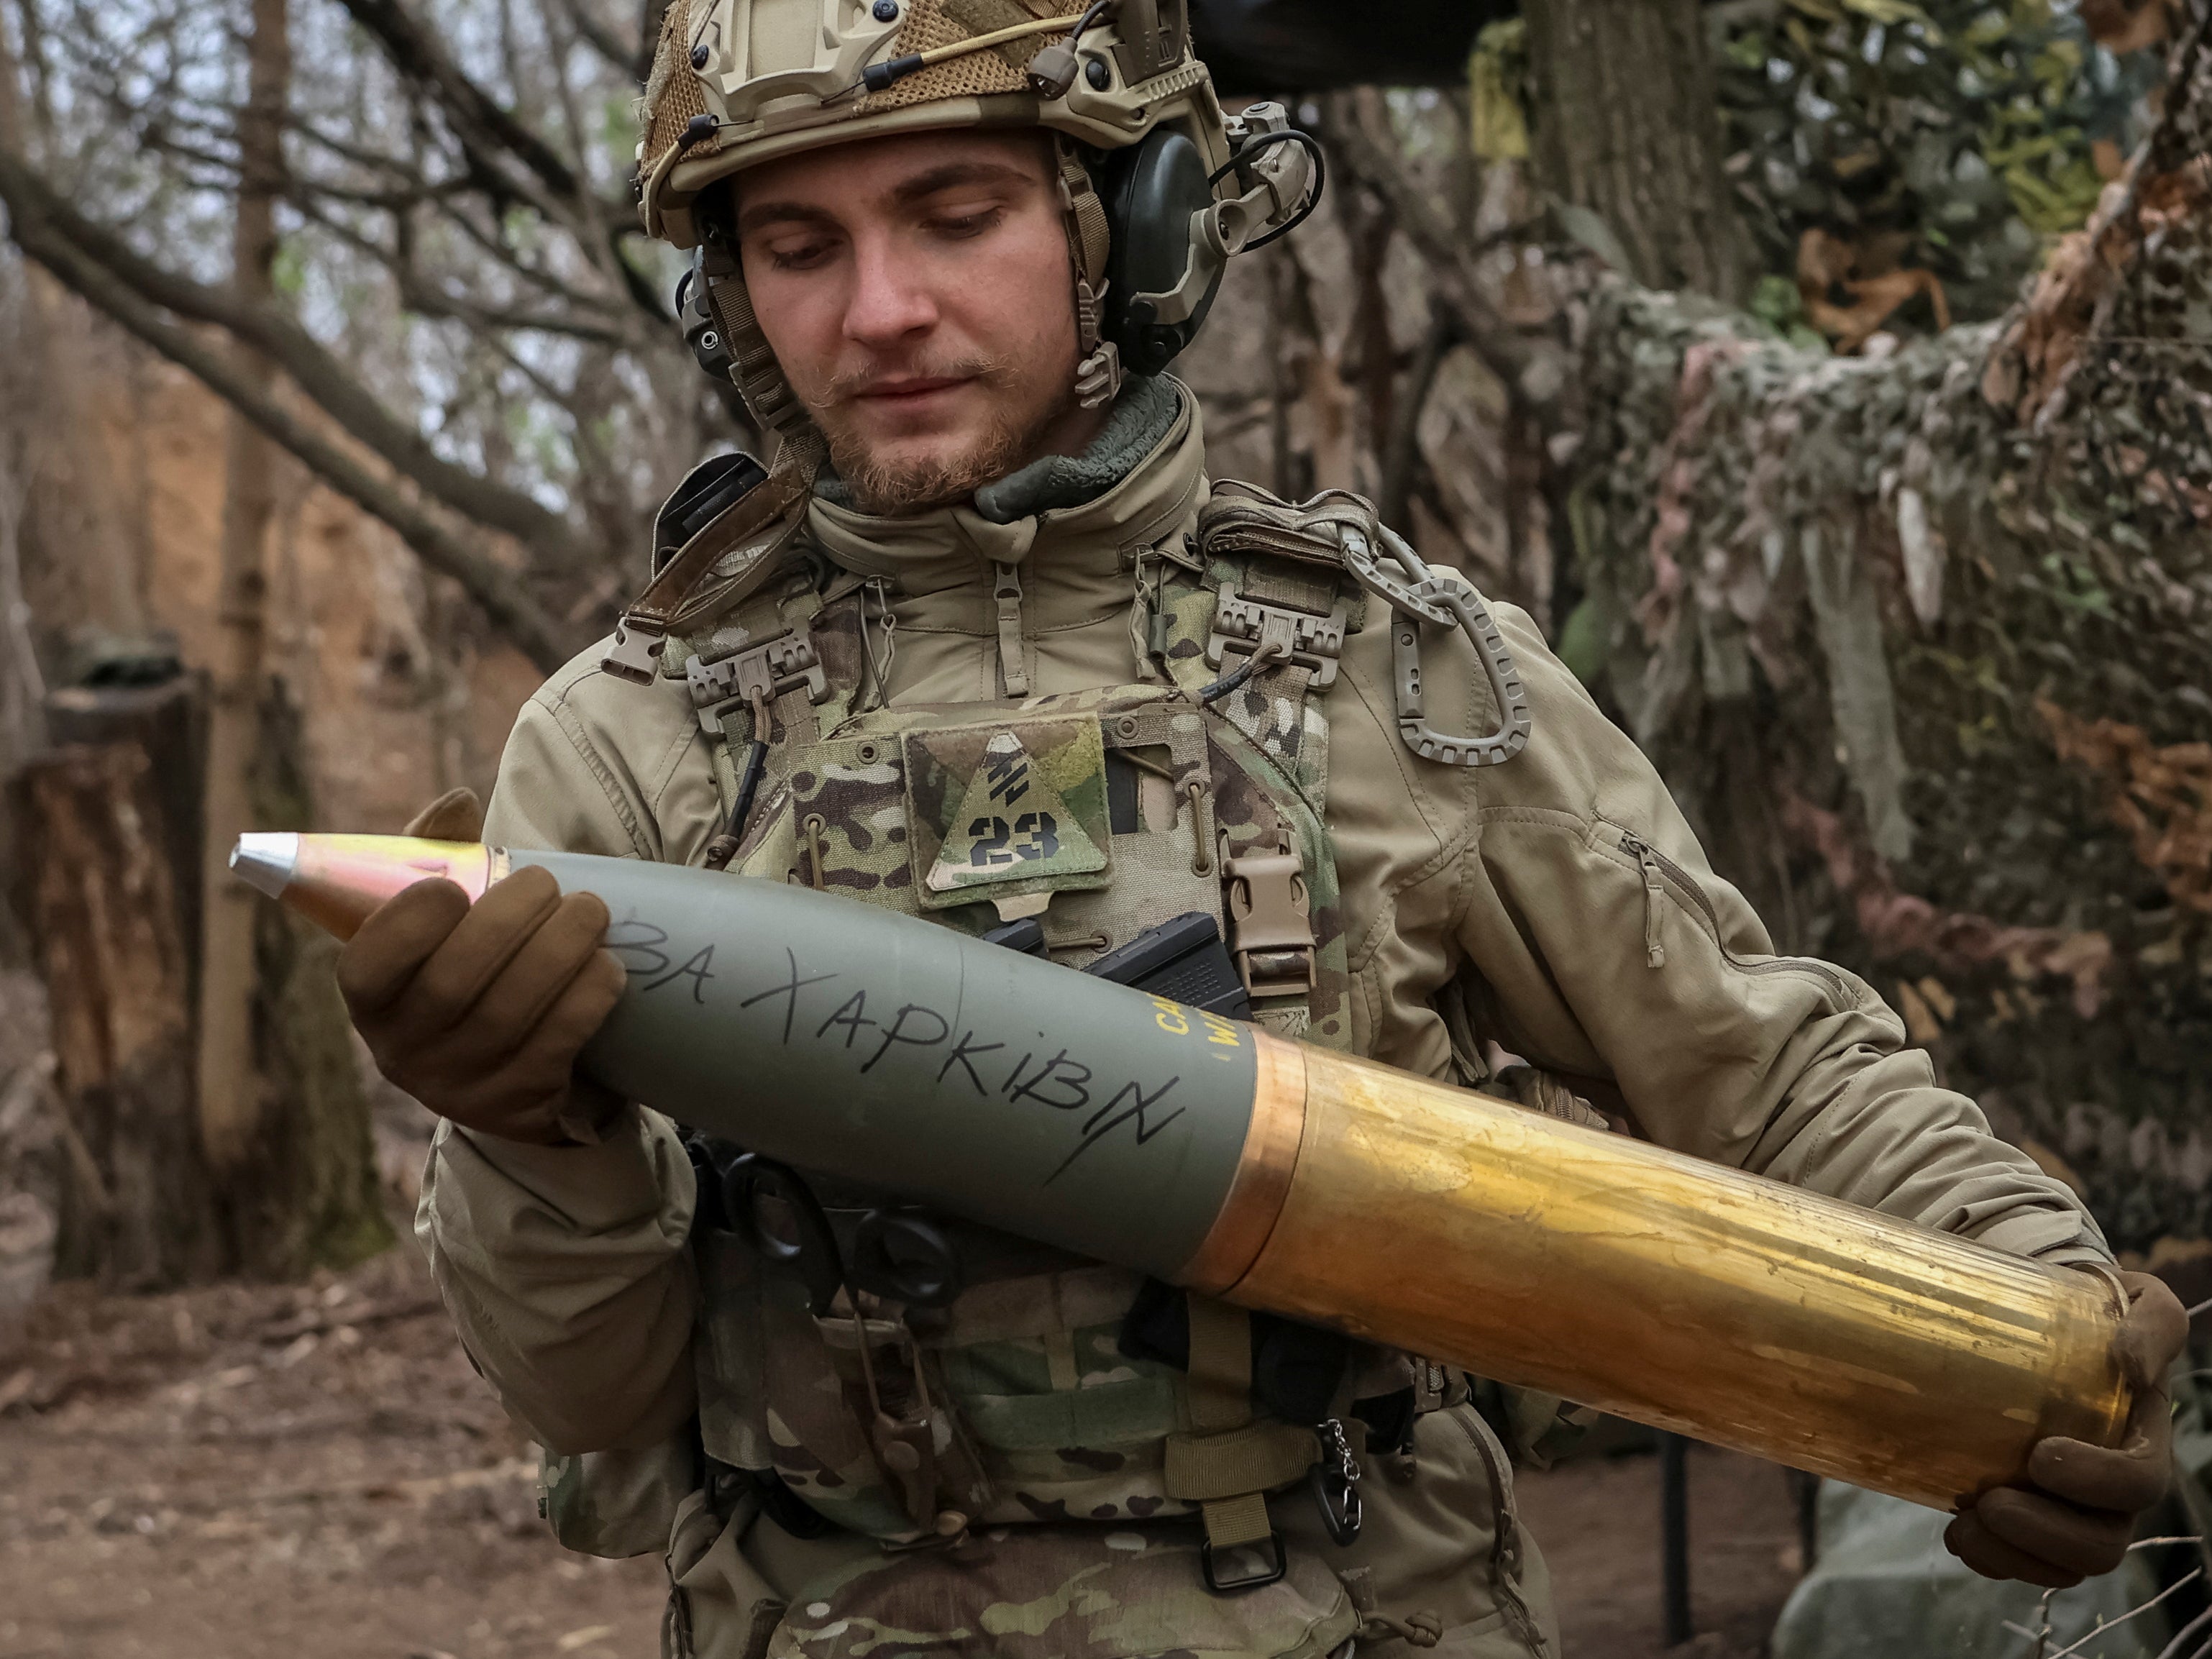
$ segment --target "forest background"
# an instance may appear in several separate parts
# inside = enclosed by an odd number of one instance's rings
[[[2204,0],[1199,0],[1200,46],[1235,97],[1282,96],[1328,146],[1331,193],[1304,230],[1235,266],[1205,337],[1177,366],[1204,401],[1212,471],[1297,495],[1348,486],[1494,597],[1528,607],[1593,693],[1653,756],[1714,856],[1791,951],[1846,963],[1895,1002],[1946,1078],[2087,1197],[2127,1252],[2210,1277],[2212,1017],[2212,58]],[[487,789],[513,713],[547,670],[600,635],[641,579],[651,511],[692,463],[754,439],[734,398],[697,374],[670,320],[676,258],[639,236],[629,193],[641,52],[663,22],[659,0],[0,0],[0,1324],[56,1277],[129,1291],[343,1268],[380,1250],[414,1184],[423,1120],[362,1067],[311,938],[224,880],[213,854],[247,826],[389,830],[448,786]],[[0,1362],[0,1412],[35,1405],[40,1378]]]

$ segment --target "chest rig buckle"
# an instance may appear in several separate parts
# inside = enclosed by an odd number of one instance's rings
[[[1207,665],[1220,669],[1226,655],[1261,656],[1312,670],[1314,689],[1324,689],[1334,684],[1349,622],[1347,602],[1340,598],[1326,615],[1302,611],[1285,605],[1249,598],[1224,582],[1220,591],[1206,650]]]
[[[1231,856],[1224,836],[1222,861],[1232,952],[1252,999],[1308,995],[1317,985],[1316,942],[1302,859],[1279,831],[1276,845],[1254,847],[1240,855]]]
[[[811,703],[818,704],[829,698],[830,690],[808,622],[801,621],[795,628],[769,640],[711,660],[694,655],[686,664],[686,678],[702,726],[711,735],[720,732],[720,717],[738,702],[763,708],[784,694],[804,687]]]

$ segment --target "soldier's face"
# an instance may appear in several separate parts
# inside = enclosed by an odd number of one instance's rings
[[[857,142],[768,164],[743,174],[737,192],[737,226],[744,279],[757,319],[780,365],[830,441],[832,460],[863,507],[876,513],[912,512],[955,501],[1046,453],[1077,453],[1103,416],[1075,408],[1072,389],[1078,353],[1070,257],[1046,141],[1036,133],[932,132]]]

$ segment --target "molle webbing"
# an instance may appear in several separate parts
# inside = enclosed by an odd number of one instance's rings
[[[1186,1390],[1191,1431],[1168,1437],[1163,1482],[1168,1496],[1200,1504],[1209,1544],[1216,1552],[1260,1542],[1274,1532],[1266,1505],[1266,1492],[1299,1479],[1320,1458],[1319,1441],[1310,1429],[1282,1423],[1253,1421],[1251,1377],[1251,1316],[1245,1310],[1193,1292],[1188,1296],[1189,1346]]]
[[[1176,564],[1166,573],[1152,626],[1152,653],[1181,691],[1194,701],[1209,693],[1218,750],[1232,761],[1241,777],[1215,776],[1233,908],[1240,870],[1270,874],[1276,866],[1249,862],[1296,853],[1303,866],[1300,892],[1284,903],[1262,902],[1263,920],[1279,940],[1293,908],[1302,908],[1311,933],[1310,972],[1296,974],[1310,985],[1304,997],[1259,1004],[1259,1019],[1277,1033],[1348,1052],[1352,1047],[1347,943],[1343,937],[1335,864],[1326,822],[1329,727],[1322,703],[1334,681],[1343,635],[1364,621],[1364,607],[1339,557],[1326,564],[1316,554],[1330,531],[1309,532],[1298,524],[1298,510],[1277,502],[1272,510],[1229,520],[1247,552],[1224,551],[1201,538],[1197,572]],[[1297,964],[1272,943],[1263,947],[1277,991],[1288,991]],[[1255,647],[1269,635],[1291,643],[1291,656],[1259,660]],[[1209,501],[1200,526],[1219,526],[1223,520]],[[1245,678],[1224,695],[1218,683],[1246,670]],[[1239,633],[1225,645],[1220,636],[1231,626]],[[1234,804],[1240,794],[1253,799],[1249,808]]]
[[[741,643],[716,651],[713,637],[676,641],[684,661],[667,665],[688,678],[708,744],[727,834],[742,836],[745,825],[734,822],[742,794],[741,756],[759,737],[773,746],[811,745],[848,713],[859,689],[864,652],[858,580],[849,579],[819,594],[805,571],[792,571],[778,595],[757,595],[720,620],[717,635],[738,634]],[[763,708],[770,720],[766,734],[757,728]],[[724,864],[735,845],[718,848]]]

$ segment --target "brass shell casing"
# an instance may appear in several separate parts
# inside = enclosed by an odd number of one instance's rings
[[[2021,1259],[1825,1197],[1373,1065],[1263,1036],[1260,1091],[1244,1156],[1278,1167],[1243,1171],[1185,1280],[1240,1304],[1309,1321],[1679,1432],[1941,1509],[2022,1474],[2032,1444],[2048,1434],[2115,1444],[2130,1401],[2112,1350],[2123,1310],[2116,1289],[2093,1274]],[[1292,1136],[1297,1151],[1285,1178],[1278,1149]]]

